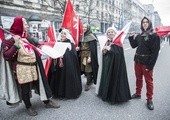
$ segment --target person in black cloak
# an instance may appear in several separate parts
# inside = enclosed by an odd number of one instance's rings
[[[15,17],[14,21],[10,29],[10,32],[14,35],[2,41],[2,47],[3,59],[1,56],[1,63],[0,67],[2,71],[1,78],[2,87],[4,88],[5,96],[4,96],[7,102],[8,103],[6,104],[11,106],[23,100],[25,105],[26,106],[28,115],[32,116],[36,116],[38,114],[33,108],[30,100],[31,94],[31,89],[33,85],[36,91],[40,96],[40,99],[44,102],[46,107],[49,108],[57,108],[61,106],[54,104],[50,99],[52,95],[50,88],[47,81],[41,59],[36,50],[32,48],[32,46],[26,43],[36,43],[34,40],[29,37],[27,37],[27,28],[29,27],[26,21],[22,16],[17,16],[19,17]],[[17,88],[19,87],[20,89]]]
[[[141,21],[141,29],[142,33],[137,35],[136,35],[133,33],[130,34],[129,39],[130,44],[132,48],[136,48],[136,51],[134,59],[135,64],[134,65],[136,80],[136,91],[132,96],[133,99],[137,98],[141,98],[141,94],[143,83],[143,77],[145,78],[146,84],[147,94],[146,92],[147,100],[147,106],[149,110],[153,110],[154,109],[153,100],[152,102],[153,94],[153,69],[157,60],[159,54],[160,46],[160,39],[156,32],[154,34],[151,21],[146,17],[144,17]]]
[[[92,83],[96,84],[97,75],[98,71],[98,66],[97,49],[97,39],[94,34],[93,34],[89,25],[85,23],[84,25],[83,23],[83,30],[84,34],[85,35],[81,36],[78,47],[76,47],[76,49],[78,52],[80,60],[78,61],[80,61],[81,73],[86,75],[87,79],[85,87],[85,91],[88,91],[89,90]]]
[[[53,59],[53,61],[50,70],[49,75],[51,79],[50,80],[50,86],[52,90],[53,96],[54,98],[69,99],[74,99],[79,97],[82,91],[81,75],[80,70],[77,54],[77,53],[74,46],[74,41],[72,37],[67,29],[62,29],[62,30],[58,37],[58,40],[61,40],[61,42],[70,44],[71,45],[71,49],[67,48],[65,54],[61,57],[57,59]]]
[[[96,82],[98,82],[97,85],[99,85],[98,93],[97,93],[99,97],[101,97],[103,101],[106,101],[112,104],[120,102],[125,102],[131,99],[130,91],[129,86],[127,74],[126,65],[124,55],[124,53],[121,41],[118,41],[121,43],[117,44],[113,42],[112,41],[116,34],[116,29],[113,27],[109,27],[106,32],[107,38],[108,39],[104,46],[102,51],[103,53],[102,70],[101,75],[101,79]],[[99,76],[98,78],[100,78]]]

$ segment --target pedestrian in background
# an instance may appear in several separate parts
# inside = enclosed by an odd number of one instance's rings
[[[127,74],[126,65],[124,55],[123,47],[116,44],[113,40],[117,32],[115,28],[113,27],[109,27],[106,32],[107,40],[104,47],[102,51],[103,55],[102,68],[101,78],[100,83],[98,79],[97,84],[99,87],[98,96],[104,101],[106,101],[112,104],[118,103],[121,102],[125,102],[131,99],[130,91],[129,86]],[[121,45],[122,45],[121,41],[119,41]],[[99,76],[98,78],[100,78]]]
[[[84,33],[81,37],[79,42],[79,46],[75,48],[77,49],[75,50],[77,50],[79,54],[80,60],[81,73],[84,73],[86,75],[87,79],[85,87],[85,91],[87,91],[91,88],[90,87],[93,83],[96,84],[97,75],[98,71],[98,66],[97,51],[98,53],[97,48],[97,39],[94,35],[91,30],[90,25],[89,25],[85,23],[84,25],[83,23],[83,31]]]
[[[132,48],[136,48],[136,51],[134,59],[134,65],[136,80],[136,93],[132,95],[132,99],[139,98],[141,98],[141,94],[143,83],[143,76],[144,76],[146,84],[146,88],[147,106],[149,110],[153,110],[154,109],[153,100],[152,102],[153,96],[153,70],[158,57],[159,52],[160,48],[160,40],[159,36],[155,33],[154,34],[153,29],[151,21],[146,17],[144,17],[141,21],[141,34],[136,35],[133,33],[130,34],[129,38],[130,44]]]
[[[12,69],[14,77],[14,80],[16,80],[18,85],[16,86],[11,85],[13,84],[7,84],[10,86],[2,86],[5,87],[10,91],[6,91],[7,93],[10,92],[15,87],[19,86],[20,89],[16,90],[14,94],[10,94],[11,96],[12,97],[20,93],[21,93],[21,98],[24,102],[27,109],[27,113],[31,116],[35,116],[39,113],[33,108],[30,100],[32,87],[35,87],[35,91],[40,95],[41,100],[45,103],[45,107],[50,108],[56,108],[61,107],[50,100],[51,94],[52,96],[51,91],[46,78],[41,59],[38,55],[37,52],[28,44],[24,42],[29,42],[34,43],[34,41],[30,41],[33,39],[28,39],[27,34],[28,25],[24,17],[18,16],[19,17],[15,17],[14,21],[10,29],[10,32],[15,35],[8,39],[2,41],[2,50],[4,59],[9,62],[9,64]],[[11,103],[7,101],[7,105],[11,105],[11,106],[16,103]],[[10,74],[10,70],[9,69],[6,74]]]

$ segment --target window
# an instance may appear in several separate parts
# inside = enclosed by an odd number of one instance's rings
[[[79,11],[79,4],[76,4],[76,11]]]
[[[97,1],[96,4],[96,6],[99,6],[99,1]]]

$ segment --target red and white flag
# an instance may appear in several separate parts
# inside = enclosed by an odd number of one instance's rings
[[[123,43],[125,38],[129,31],[129,29],[131,25],[132,21],[128,23],[123,27],[124,28],[120,31],[119,31],[113,40],[113,43],[121,47],[123,47]]]
[[[167,34],[170,33],[170,26],[158,26],[158,28],[157,26],[155,30],[158,35],[158,36],[162,37],[161,36],[169,35]]]
[[[53,47],[56,41],[55,32],[54,33],[55,30],[50,24],[47,30],[47,42],[42,43],[45,45],[47,45]]]
[[[4,33],[2,29],[1,28],[0,26],[0,40],[1,42],[4,38]]]
[[[54,30],[52,26],[50,25],[49,25],[47,33],[48,41],[49,42],[55,42],[56,40],[54,39],[56,39],[54,34]]]
[[[73,6],[70,0],[68,0],[66,6],[63,19],[62,21],[62,25],[60,25],[64,28],[69,29],[75,42],[76,47],[78,44],[79,39],[80,35],[82,32],[82,24],[78,15],[76,15],[75,10],[74,12]]]
[[[67,48],[71,49],[71,45],[68,43],[57,42],[55,34],[55,29],[53,25],[53,27],[49,26],[47,33],[49,34],[47,34],[48,38],[48,42],[46,42],[43,46],[42,44],[41,51],[42,52],[46,55],[49,56],[47,59],[43,60],[44,64],[45,73],[48,78],[48,74],[52,61],[52,59],[55,59],[61,57],[59,56],[63,56]]]
[[[1,30],[1,25],[0,27],[0,50],[1,52],[1,48],[2,40],[4,40],[4,33],[2,29]]]
[[[53,27],[49,25],[47,33],[47,42],[45,42],[45,45],[47,45],[51,47],[53,47],[56,42],[55,34],[54,29]],[[48,76],[48,72],[50,68],[52,62],[52,58],[50,57],[48,58],[47,59],[44,66],[46,76]]]

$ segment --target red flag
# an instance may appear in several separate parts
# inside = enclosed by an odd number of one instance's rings
[[[72,34],[73,38],[75,42],[75,45],[78,45],[79,38],[80,36],[80,32],[82,32],[82,24],[81,24],[79,16],[76,15],[74,10],[73,7],[73,6],[70,0],[68,0],[65,10],[64,15],[62,22],[62,26],[61,24],[62,27],[70,30]]]
[[[161,36],[159,37],[167,35],[170,31],[170,26],[158,26],[160,27],[156,27],[156,29],[155,29],[157,34],[159,35],[157,36]]]
[[[4,40],[4,33],[2,29],[0,27],[0,40]]]
[[[52,42],[53,41],[54,43],[55,40],[54,31],[51,25],[50,27],[49,25],[47,35],[48,35],[49,41],[47,42]]]
[[[47,77],[48,75],[48,73],[52,62],[52,58],[47,58],[45,65],[45,73]]]
[[[119,33],[118,31],[118,33],[115,37],[113,41],[113,43],[121,47],[123,47],[123,42],[128,32],[131,25],[132,21],[131,21],[125,25]]]
[[[76,22],[73,27],[71,29],[73,38],[75,42],[76,47],[77,46],[79,41],[80,35],[80,33],[81,35],[83,31],[82,26],[82,24],[80,20],[80,18],[81,17],[77,16],[77,22],[76,20],[77,24]]]
[[[48,28],[47,34],[48,42],[45,43],[45,44],[50,46],[53,47],[56,41],[54,33],[54,29],[50,26]],[[48,72],[52,62],[52,58],[47,58],[47,59],[45,63],[45,72],[46,76],[48,76]]]
[[[48,45],[52,47],[54,46],[56,39],[55,41],[54,29],[50,26],[49,25],[47,32],[47,42],[44,42],[43,45]]]
[[[114,39],[113,43],[121,47],[123,47],[121,40],[122,37],[124,33],[123,31],[121,32],[120,32],[118,36]]]

